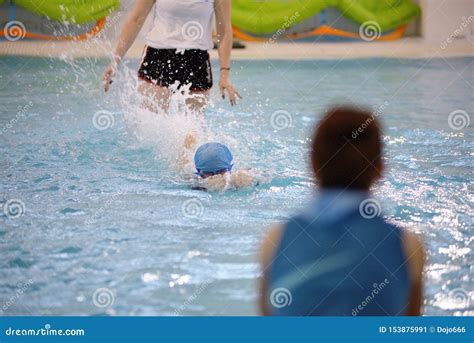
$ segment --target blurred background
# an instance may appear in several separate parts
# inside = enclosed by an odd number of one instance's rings
[[[473,2],[469,0],[389,0],[385,1],[373,0],[348,1],[344,0],[333,0],[331,6],[325,5],[332,2],[320,0],[291,1],[271,0],[266,1],[244,0],[233,0],[232,5],[232,21],[236,48],[247,47],[247,51],[238,52],[236,56],[254,56],[260,53],[269,56],[281,54],[295,56],[295,53],[275,43],[280,42],[304,43],[365,42],[391,42],[408,39],[407,47],[420,52],[434,46],[441,49],[443,53],[461,51],[470,52],[473,39]],[[5,28],[0,35],[0,39],[14,41],[44,40],[48,41],[87,40],[114,41],[134,2],[130,0],[75,1],[0,0],[0,25]],[[130,53],[134,57],[139,56],[153,16],[150,15]],[[25,54],[39,54],[36,45],[27,44],[22,47],[18,45],[14,47],[2,46],[0,52],[17,54],[23,50]],[[78,55],[104,54],[103,50],[94,46],[85,51],[76,51]],[[322,51],[312,50],[306,45],[308,55],[325,55]],[[365,49],[375,49],[374,54],[383,54],[378,47],[369,46]],[[403,48],[398,53],[403,54]]]

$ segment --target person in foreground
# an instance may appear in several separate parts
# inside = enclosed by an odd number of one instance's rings
[[[223,144],[215,142],[212,142],[201,145],[196,151],[194,157],[194,163],[198,180],[198,185],[193,188],[204,190],[223,191],[232,188],[241,188],[255,186],[256,180],[249,170],[244,170],[232,171],[233,164],[232,163],[233,157],[231,152],[227,146]]]
[[[309,315],[335,316],[366,315],[376,316],[420,315],[422,299],[422,272],[425,256],[423,246],[415,235],[388,222],[380,214],[379,204],[370,193],[371,186],[382,176],[383,168],[381,131],[378,123],[370,112],[348,107],[334,107],[328,111],[316,128],[312,142],[311,151],[312,168],[319,187],[319,193],[302,212],[270,231],[264,240],[261,253],[261,266],[262,270],[260,304],[262,315],[304,316]]]

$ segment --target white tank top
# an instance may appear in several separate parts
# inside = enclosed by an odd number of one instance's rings
[[[158,49],[194,49],[209,50],[213,48],[212,33],[212,21],[214,10],[214,0],[156,0],[154,12],[153,26],[146,37],[147,44],[152,47]]]

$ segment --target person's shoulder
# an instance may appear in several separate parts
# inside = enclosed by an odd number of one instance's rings
[[[267,232],[266,232],[262,241],[260,256],[260,261],[263,266],[267,266],[271,261],[272,257],[280,242],[281,238],[284,228],[284,224],[275,224],[269,228]]]
[[[426,257],[425,249],[421,239],[414,233],[405,229],[401,229],[402,236],[402,243],[406,261],[410,267],[410,274],[414,280],[418,279],[422,272]]]
[[[405,249],[409,256],[425,257],[425,249],[421,239],[415,233],[411,232],[406,229],[401,229],[402,235],[402,241]]]
[[[379,220],[383,221],[388,227],[392,232],[396,232],[399,237],[401,241],[403,249],[407,259],[418,260],[424,261],[425,257],[425,251],[424,246],[422,240],[419,235],[418,235],[406,228],[390,222],[385,219],[386,218],[379,217]]]

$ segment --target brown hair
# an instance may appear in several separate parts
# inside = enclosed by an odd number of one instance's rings
[[[325,188],[334,187],[339,187],[368,190],[380,175],[382,170],[381,154],[382,150],[382,140],[380,127],[373,113],[368,110],[363,110],[350,106],[337,106],[328,110],[315,129],[311,149],[311,158],[313,170],[320,186]]]

